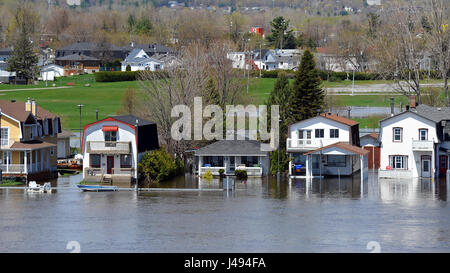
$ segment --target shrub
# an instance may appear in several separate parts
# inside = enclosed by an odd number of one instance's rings
[[[155,181],[161,181],[166,180],[175,176],[179,174],[181,169],[179,165],[179,161],[173,159],[169,154],[164,148],[159,148],[161,149],[150,152],[146,152],[138,166],[139,173],[143,176],[148,177]]]
[[[119,71],[109,72],[104,71],[106,72],[98,72],[94,74],[94,75],[96,82],[108,82],[129,81],[133,81],[137,80],[137,76],[139,72],[140,71],[129,71],[123,72]]]
[[[224,174],[225,172],[225,170],[223,169],[219,169],[219,171],[218,171],[221,178]]]
[[[126,67],[126,71],[131,71],[131,66],[128,64]]]
[[[210,169],[208,168],[204,174],[202,176],[203,179],[210,180],[213,178],[213,175]]]
[[[235,172],[234,173],[237,178],[241,180],[243,179],[247,179],[248,176],[246,170],[235,170]]]

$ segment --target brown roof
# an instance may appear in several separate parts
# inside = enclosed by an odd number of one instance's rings
[[[340,116],[330,113],[323,113],[319,115],[321,116],[332,120],[333,120],[340,123],[345,124],[349,126],[353,126],[359,124],[359,122]]]
[[[56,145],[48,142],[36,141],[31,141],[29,142],[15,142],[12,144],[10,148],[13,149],[15,149],[32,150],[45,148],[57,146]]]
[[[370,137],[374,139],[378,139],[379,133],[376,133],[375,132],[362,136],[365,137]]]
[[[22,122],[25,122],[28,117],[30,113],[30,112],[25,111],[25,102],[15,101],[15,102],[4,100],[0,100],[0,106],[2,113],[5,113],[13,118],[14,118]],[[58,116],[42,108],[37,105],[37,113],[36,117],[38,120],[42,120],[46,118],[51,119],[52,119]]]
[[[307,155],[312,154],[321,150],[327,149],[333,147],[337,147],[356,154],[363,155],[365,155],[370,152],[360,147],[352,145],[346,142],[339,142],[329,145],[323,147],[306,153],[304,154]]]

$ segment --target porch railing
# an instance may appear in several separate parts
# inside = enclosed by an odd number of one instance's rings
[[[323,145],[321,141],[322,140],[312,139],[294,139],[288,138],[287,141],[287,149],[305,149],[318,148],[322,146]]]
[[[432,151],[434,147],[434,142],[432,141],[413,140],[412,140],[412,150],[417,151]]]
[[[215,175],[219,175],[219,170],[222,169],[225,171],[225,167],[200,167],[200,170],[201,174],[205,173],[208,169],[211,170],[212,174]]]
[[[23,164],[0,164],[0,168],[5,175],[7,173],[12,174],[16,174],[25,173],[25,169]]]
[[[246,171],[248,176],[262,176],[262,168],[260,167],[247,167],[239,166],[235,169],[240,170],[244,170]]]
[[[118,154],[129,154],[131,150],[131,142],[129,141],[121,141],[123,142],[117,141],[88,141],[87,144],[87,152],[90,153],[97,153]]]
[[[381,168],[378,172],[378,177],[381,178],[407,178],[412,177],[412,170],[402,170],[398,169],[388,170],[381,170]]]

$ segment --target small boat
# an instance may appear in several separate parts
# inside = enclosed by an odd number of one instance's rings
[[[44,185],[40,185],[35,182],[37,181],[30,181],[27,188],[27,192],[32,193],[52,193],[51,184],[48,182],[44,183]]]
[[[117,191],[118,189],[118,187],[116,186],[111,186],[93,185],[86,185],[78,184],[77,187],[82,190],[85,191],[93,191],[97,192],[104,191]]]

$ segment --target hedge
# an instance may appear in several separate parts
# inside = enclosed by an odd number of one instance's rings
[[[110,82],[129,81],[134,81],[138,80],[139,75],[142,71],[111,71],[105,72],[107,71],[103,72],[100,72],[94,73],[94,75],[96,82]],[[159,74],[163,75],[166,72],[162,71],[146,71],[146,73]]]

